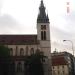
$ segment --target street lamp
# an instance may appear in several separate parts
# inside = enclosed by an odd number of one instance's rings
[[[63,42],[68,41],[72,44],[72,48],[73,54],[73,69],[74,73],[75,73],[74,69],[75,71],[74,59],[74,53],[73,42],[70,40],[63,40]]]
[[[63,40],[63,42],[68,41],[72,44],[72,45],[73,57],[74,55],[73,43],[71,40]]]

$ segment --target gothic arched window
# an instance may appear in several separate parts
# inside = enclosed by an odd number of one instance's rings
[[[16,45],[16,49],[15,54],[17,57],[18,53],[18,47]]]
[[[43,35],[44,35],[42,30],[41,33],[41,40],[43,40]]]
[[[10,56],[13,56],[13,48],[10,48]]]
[[[28,46],[26,46],[26,55],[28,55]]]
[[[24,49],[22,47],[20,50],[20,55],[23,56],[24,54]]]
[[[41,31],[41,40],[46,40],[46,31]]]
[[[17,65],[17,72],[22,72],[22,63],[20,61]]]
[[[30,53],[31,55],[34,54],[34,48],[31,48]]]
[[[46,25],[41,25],[41,40],[46,40]]]
[[[44,31],[44,40],[46,40],[46,31]]]

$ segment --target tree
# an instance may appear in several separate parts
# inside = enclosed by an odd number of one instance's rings
[[[43,60],[45,57],[42,52],[38,52],[34,54],[33,54],[30,56],[28,56],[25,64],[27,66],[25,66],[27,73],[26,71],[26,75],[44,75],[43,62]]]
[[[9,65],[9,49],[6,47],[1,45],[0,48],[0,75],[8,75]]]

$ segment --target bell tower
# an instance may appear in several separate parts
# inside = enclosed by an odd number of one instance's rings
[[[52,75],[51,62],[51,50],[50,37],[50,30],[49,23],[50,25],[48,14],[47,15],[45,11],[45,7],[43,1],[43,0],[41,0],[41,3],[39,9],[39,13],[37,19],[37,40],[39,40],[40,44],[41,51],[45,54],[44,55],[48,57],[49,58],[45,61],[44,68],[44,75]]]
[[[41,49],[44,53],[44,55],[48,56],[49,58],[51,53],[50,38],[50,30],[49,23],[50,25],[48,14],[47,15],[45,11],[45,7],[43,1],[44,0],[41,0],[41,3],[39,9],[39,13],[37,19],[37,39],[40,41]]]

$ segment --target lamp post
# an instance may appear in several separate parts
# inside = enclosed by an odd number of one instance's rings
[[[74,53],[73,42],[70,40],[63,40],[63,42],[69,41],[72,45],[73,57],[73,73],[75,73],[75,72],[74,69],[75,71],[74,59]]]
[[[71,40],[63,40],[63,42],[68,41],[72,44],[72,45],[73,57],[74,55],[73,43]]]

